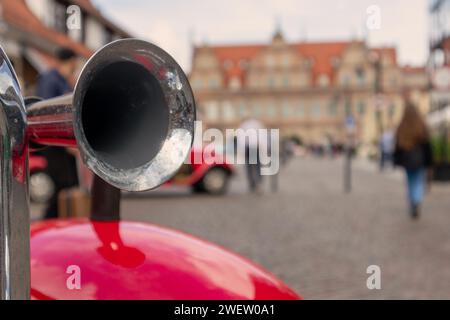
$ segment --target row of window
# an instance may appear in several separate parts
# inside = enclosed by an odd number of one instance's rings
[[[287,75],[282,75],[278,76],[268,76],[259,78],[257,77],[250,77],[248,85],[251,88],[265,88],[270,89],[279,88],[279,89],[305,86],[308,83],[301,83],[297,80],[295,85],[291,76]],[[348,73],[343,73],[340,77],[340,85],[344,87],[350,87],[355,86],[364,88],[370,85],[372,85],[364,75],[359,75],[355,77]],[[218,89],[222,87],[221,81],[217,78],[205,79],[196,78],[193,82],[194,89]],[[328,87],[331,83],[331,81],[327,74],[323,74],[318,77],[317,84],[321,87]],[[240,89],[242,86],[241,80],[236,77],[229,80],[229,89]],[[398,83],[397,77],[391,77],[389,84],[392,87],[396,87]]]
[[[234,105],[229,102],[224,102],[220,104],[216,102],[211,102],[204,105],[204,113],[207,120],[214,121],[221,120],[232,121],[247,117],[264,118],[276,118],[281,117],[286,119],[312,117],[312,118],[329,117],[335,117],[340,115],[338,106],[334,103],[325,106],[321,104],[313,104],[308,107],[304,104],[293,104],[285,103],[280,106],[274,104],[249,106],[244,104]],[[365,102],[361,101],[356,104],[353,112],[352,112],[350,104],[345,106],[345,113],[347,114],[356,112],[360,116],[364,115],[366,111],[366,106]]]

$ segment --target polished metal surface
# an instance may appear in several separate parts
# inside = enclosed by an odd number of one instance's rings
[[[16,76],[4,51],[0,48],[0,150],[1,154],[0,161],[0,280],[0,299],[28,299],[30,295],[30,279],[29,220],[28,179],[28,147],[25,134],[26,126],[25,108]]]
[[[30,295],[29,208],[28,181],[28,143],[32,144],[78,147],[84,161],[91,170],[114,187],[129,191],[144,191],[157,187],[172,177],[177,171],[189,154],[194,135],[195,105],[194,97],[186,76],[174,59],[164,51],[150,43],[134,39],[124,39],[108,44],[91,57],[81,73],[73,94],[47,100],[29,99],[26,107],[14,72],[4,52],[0,51],[0,183],[0,299],[28,299]],[[102,213],[102,218],[109,218]]]
[[[177,171],[189,154],[194,135],[195,105],[194,97],[187,78],[180,67],[170,55],[160,48],[147,42],[135,39],[125,39],[110,43],[96,53],[85,66],[76,85],[73,102],[75,106],[74,115],[74,125],[78,146],[86,164],[98,175],[117,188],[129,191],[143,191],[155,188],[171,178]],[[96,150],[88,139],[83,114],[87,108],[86,103],[86,96],[95,81],[108,66],[116,65],[124,62],[129,65],[120,72],[111,72],[110,76],[112,83],[103,91],[101,87],[97,90],[97,94],[111,95],[113,91],[111,87],[116,87],[119,91],[124,89],[120,84],[129,82],[133,85],[130,69],[136,68],[136,75],[141,68],[150,78],[151,83],[145,86],[148,92],[135,91],[135,87],[125,88],[135,98],[141,96],[148,103],[139,106],[140,101],[132,101],[123,106],[127,112],[133,112],[133,108],[146,109],[147,117],[126,119],[128,114],[124,114],[123,123],[128,124],[133,128],[125,127],[123,131],[132,131],[140,125],[149,130],[134,134],[125,139],[121,133],[115,135],[117,139],[116,146],[131,146],[118,151],[123,156],[127,156],[131,159],[121,159],[120,163],[112,164],[104,154],[103,150]],[[100,103],[96,105],[101,108],[99,120],[112,111],[108,103]],[[145,94],[157,96],[161,94],[162,101],[158,101],[146,99]],[[164,122],[168,123],[164,128],[158,127]],[[144,153],[149,149],[149,153],[140,155],[139,148]],[[115,130],[120,131],[121,127]],[[124,163],[127,160],[131,163]]]
[[[73,118],[72,95],[69,94],[64,96],[46,100],[39,101],[27,107],[27,135],[30,141],[38,144],[60,146],[76,146],[75,136],[73,130]]]
[[[110,43],[93,55],[82,70],[73,94],[32,104],[27,110],[28,122],[27,132],[31,141],[48,145],[71,146],[77,145],[84,160],[88,167],[103,179],[115,187],[129,191],[143,191],[155,188],[173,176],[189,154],[193,138],[195,114],[195,101],[186,75],[170,55],[158,47],[144,41],[133,39],[125,39]]]

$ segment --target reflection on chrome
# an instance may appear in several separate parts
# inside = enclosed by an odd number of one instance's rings
[[[73,94],[37,102],[25,107],[16,76],[4,52],[0,51],[0,170],[1,177],[0,196],[0,299],[28,299],[30,295],[30,271],[28,187],[28,143],[47,145],[78,147],[84,161],[91,170],[113,187],[129,191],[143,191],[157,187],[173,176],[189,154],[194,134],[195,104],[193,94],[185,74],[172,57],[157,46],[144,41],[133,39],[125,39],[110,43],[95,53],[85,65],[76,84]]]

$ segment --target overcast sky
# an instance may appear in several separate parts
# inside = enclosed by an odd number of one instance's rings
[[[311,40],[338,40],[367,37],[370,44],[397,46],[400,62],[404,64],[420,65],[426,61],[427,54],[428,28],[427,0],[220,0],[93,0],[100,8],[102,12],[134,35],[150,40],[159,45],[174,56],[185,69],[189,70],[192,49],[190,43],[194,42],[198,44],[206,42],[212,44],[247,43],[267,42],[274,32],[276,25],[280,24],[288,41]],[[365,26],[369,16],[366,10],[372,5],[377,5],[381,13],[380,30],[370,30]]]

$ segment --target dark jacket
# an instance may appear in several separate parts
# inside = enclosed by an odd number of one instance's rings
[[[58,195],[61,190],[78,185],[78,177],[75,157],[67,152],[65,148],[57,147],[47,147],[35,153],[45,157],[48,161],[47,172],[52,178],[55,185],[55,191],[52,197],[49,201],[46,211],[46,218],[53,218],[58,217]],[[43,74],[39,77],[36,94],[39,97],[46,99],[53,98],[71,92],[71,88],[70,85],[62,75],[56,70],[52,70]]]
[[[394,164],[402,167],[408,170],[416,170],[422,168],[427,168],[433,166],[433,159],[431,146],[428,140],[423,143],[410,150],[406,150],[400,147],[397,142],[394,154]]]
[[[44,99],[47,99],[63,95],[72,91],[70,85],[64,77],[55,69],[53,69],[41,75],[38,80],[36,95]]]

